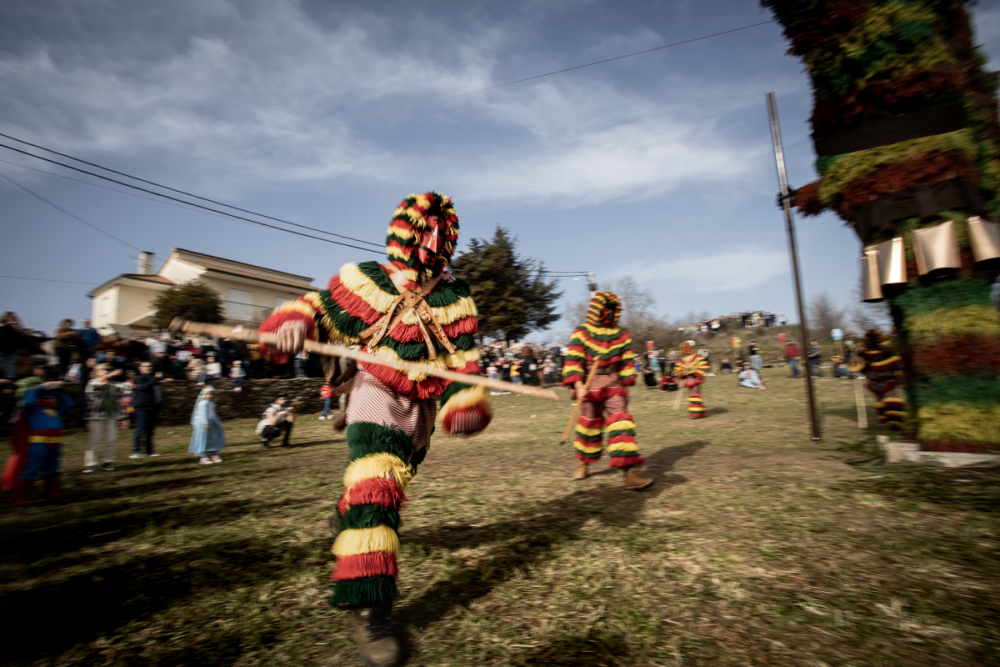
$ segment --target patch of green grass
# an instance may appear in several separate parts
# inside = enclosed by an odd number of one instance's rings
[[[572,450],[557,444],[572,405],[511,396],[496,397],[496,418],[488,432],[469,440],[434,437],[429,455],[407,492],[409,501],[402,513],[399,598],[394,616],[414,665],[979,665],[1000,664],[1000,612],[995,603],[1000,575],[996,470],[885,466],[870,434],[857,430],[852,382],[825,378],[816,382],[824,441],[810,442],[802,383],[765,369],[766,392],[739,389],[732,375],[709,378],[705,393],[710,418],[693,422],[673,407],[674,395],[636,387],[630,405],[653,486],[647,493],[625,491],[619,473],[595,465],[591,479],[574,483]],[[343,435],[305,414],[296,425],[292,448],[261,451],[250,419],[226,423],[229,445],[221,465],[201,466],[186,453],[189,426],[158,429],[159,459],[129,460],[123,433],[118,472],[81,475],[84,434],[68,435],[63,464],[69,503],[0,511],[0,600],[10,619],[0,656],[4,665],[360,665],[349,637],[350,617],[327,607],[332,538],[325,523],[337,502],[348,450]]]

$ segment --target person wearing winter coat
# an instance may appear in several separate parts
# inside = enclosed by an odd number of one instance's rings
[[[89,434],[87,449],[85,451],[85,473],[95,472],[103,443],[103,470],[114,471],[114,458],[119,418],[121,410],[120,403],[122,388],[113,377],[122,374],[120,370],[111,371],[108,364],[99,364],[93,368],[92,376],[85,388],[86,408],[85,417]]]
[[[200,457],[199,463],[205,465],[222,462],[219,452],[226,447],[222,423],[217,414],[214,399],[215,389],[207,385],[199,394],[192,414],[191,423],[193,431],[189,449],[189,453]]]

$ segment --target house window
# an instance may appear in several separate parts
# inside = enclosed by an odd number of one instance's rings
[[[106,317],[110,316],[111,312],[111,301],[110,296],[106,296],[101,299],[100,306],[100,314],[102,317]]]
[[[249,320],[251,311],[251,292],[233,289],[228,289],[227,313],[230,318],[240,320]]]

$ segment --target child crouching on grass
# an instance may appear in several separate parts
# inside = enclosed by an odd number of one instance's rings
[[[189,453],[201,457],[199,463],[204,465],[223,462],[217,453],[226,447],[222,424],[216,412],[214,401],[214,388],[208,385],[200,393],[196,402],[191,421],[194,430],[189,448]]]

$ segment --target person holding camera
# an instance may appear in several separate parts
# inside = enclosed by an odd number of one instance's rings
[[[258,426],[258,433],[261,438],[262,449],[270,449],[270,442],[283,434],[282,447],[290,447],[289,441],[294,422],[294,407],[288,404],[287,394],[279,394],[274,401],[265,411],[262,419]]]

